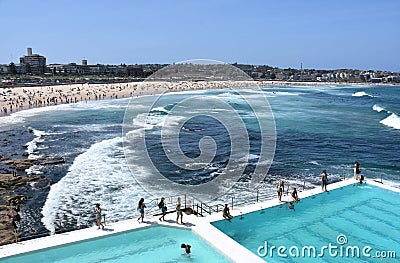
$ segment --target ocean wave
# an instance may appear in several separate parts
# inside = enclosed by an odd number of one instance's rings
[[[163,127],[165,133],[167,127],[170,126],[170,127],[179,125],[180,121],[185,118],[184,116],[170,115],[167,109],[168,105],[167,106],[154,108],[148,113],[141,113],[136,116],[133,120],[133,125],[139,128],[143,128],[146,130],[150,130],[156,127]]]
[[[132,176],[126,166],[126,162],[123,156],[122,143],[122,138],[119,137],[102,141],[92,145],[87,151],[76,157],[67,174],[58,182],[51,186],[47,199],[42,209],[43,216],[42,221],[46,228],[54,234],[56,228],[73,223],[78,225],[89,225],[94,224],[93,214],[92,210],[95,203],[100,203],[104,212],[107,216],[107,220],[120,220],[128,218],[134,213],[136,201],[143,196],[143,192]]]
[[[307,163],[315,165],[319,165],[321,164],[316,161],[311,161]]]
[[[122,99],[106,100],[93,101],[83,102],[81,101],[77,103],[65,104],[61,104],[41,107],[29,109],[25,109],[17,112],[12,113],[9,115],[0,117],[0,128],[2,128],[14,124],[24,123],[26,119],[41,114],[48,112],[60,111],[69,110],[89,110],[112,109],[124,109],[128,106],[124,104],[129,102],[130,98],[120,98]],[[120,105],[122,101],[123,105]]]
[[[28,129],[33,132],[33,133],[36,137],[31,141],[25,144],[27,147],[26,153],[28,153],[28,159],[36,159],[40,157],[39,155],[36,155],[36,151],[38,147],[38,144],[43,142],[45,140],[41,137],[47,134],[46,133],[46,132],[34,129],[30,127]]]
[[[396,129],[400,129],[400,117],[394,113],[391,114],[391,115],[384,119],[380,121],[380,123],[392,128]]]
[[[157,113],[155,112],[166,113],[168,114],[169,111],[167,110],[165,106],[164,107],[160,106],[161,107],[157,107],[152,109],[151,110],[150,112]]]
[[[202,90],[190,90],[182,91],[166,92],[161,94],[162,96],[166,96],[183,95],[189,95],[187,94],[195,95],[199,95],[210,92],[211,91],[215,91],[220,89],[204,89]]]
[[[27,109],[12,113],[10,115],[6,116],[0,117],[1,120],[3,120],[2,124],[15,124],[24,122],[27,118],[35,116],[39,114],[47,112],[51,112],[55,110],[60,110],[69,109],[71,104],[62,104],[58,105],[54,105],[50,106]]]
[[[379,112],[384,111],[386,111],[386,109],[376,104],[374,105],[373,105],[372,109],[375,111]]]
[[[354,97],[361,97],[365,96],[370,97],[375,97],[363,91],[359,91],[361,92],[356,92],[353,94],[351,95]]]

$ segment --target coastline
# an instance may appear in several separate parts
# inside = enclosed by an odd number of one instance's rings
[[[257,86],[259,83],[251,81],[218,81],[195,83],[197,82],[189,83],[185,81],[179,82],[152,82],[142,82],[103,84],[80,84],[51,86],[17,87],[8,92],[9,89],[3,91],[3,100],[0,101],[0,118],[8,116],[21,111],[38,108],[49,107],[64,104],[78,103],[84,101],[91,101],[117,99],[159,94],[166,92],[177,92],[210,89],[219,89],[238,86]],[[24,171],[36,162],[41,164],[52,165],[60,163],[51,159],[44,158],[34,159],[28,157],[20,154],[17,149],[18,145],[16,144],[7,152],[0,152],[0,162],[7,167],[0,175],[0,204],[0,234],[1,240],[0,245],[11,243],[22,236],[18,231],[17,223],[21,220],[19,213],[20,208],[29,197],[27,194],[16,194],[16,192],[25,189],[28,182],[37,182],[45,179],[41,176],[34,176],[26,175]]]
[[[377,85],[382,86],[390,85],[392,84],[358,83],[336,82],[332,83],[328,82],[263,81],[252,81],[215,81],[193,82],[184,81],[176,82],[170,82],[152,81],[120,83],[96,84],[74,84],[50,86],[40,86],[18,87],[3,88],[2,93],[2,100],[0,100],[0,117],[7,116],[20,111],[24,110],[64,104],[75,103],[85,101],[125,98],[134,96],[151,95],[160,94],[166,91],[170,92],[209,89],[221,89],[230,87],[249,86],[319,86],[331,85],[338,86],[344,85],[365,86],[373,86]]]
[[[161,94],[166,91],[170,92],[179,91],[226,88],[232,86],[240,86],[257,85],[257,82],[246,81],[242,82],[218,82],[190,83],[183,81],[178,83],[164,82],[139,82],[104,84],[79,84],[52,86],[18,87],[3,90],[3,98],[0,102],[0,117],[7,116],[22,110],[38,108],[63,104],[77,103],[84,101],[94,101],[99,100],[124,98],[137,96]]]
[[[241,81],[223,81],[201,82],[188,82],[184,81],[178,82],[158,82],[154,81],[154,82],[106,84],[100,87],[97,85],[80,84],[61,86],[64,90],[59,91],[69,99],[68,102],[63,102],[63,104],[68,103],[75,103],[75,99],[79,94],[77,92],[83,93],[84,92],[89,93],[85,99],[88,100],[117,99],[138,96],[142,96],[160,94],[164,92],[177,92],[210,89],[220,89],[232,87],[265,86],[270,86],[274,87],[294,85],[297,86],[316,86],[316,83],[304,82],[300,83],[292,82],[271,82]],[[39,99],[45,100],[44,98],[54,95],[51,91],[51,88],[55,89],[54,85],[53,87],[32,87],[32,89],[39,88],[44,88],[35,90],[36,91],[41,91],[40,95],[37,95]],[[53,103],[49,103],[49,105],[45,104],[27,106],[16,109],[11,113],[13,113],[27,109],[51,106],[56,105]],[[12,232],[8,232],[10,240],[13,240],[15,234],[13,230]],[[16,159],[14,155],[15,151],[8,151],[7,155],[13,156],[12,160]],[[347,85],[353,85],[358,86],[355,84],[341,83],[334,86]],[[2,173],[8,178],[12,171],[11,169],[10,172],[6,172]],[[9,98],[20,99],[12,93],[11,93]],[[15,211],[11,211],[7,208],[8,212],[6,213],[16,215]],[[321,86],[326,86],[326,83],[317,83]],[[9,189],[4,195],[10,195]],[[25,88],[19,88],[22,93]],[[92,89],[98,89],[96,94]],[[27,159],[21,158],[22,162]],[[13,223],[8,220],[9,225]],[[23,171],[26,169],[21,169],[18,171]],[[21,185],[22,188],[27,183]],[[359,85],[365,87],[368,85]],[[26,177],[35,180],[29,176]],[[104,92],[106,93],[100,93],[100,91]],[[5,154],[4,152],[0,154]]]

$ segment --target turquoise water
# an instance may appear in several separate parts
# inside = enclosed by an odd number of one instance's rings
[[[231,222],[225,220],[214,222],[213,225],[256,254],[260,246],[267,247],[267,255],[262,254],[266,251],[261,248],[260,253],[267,262],[309,262],[310,260],[320,262],[397,262],[400,255],[400,225],[399,221],[400,215],[400,193],[395,192],[368,185],[352,185],[304,199],[295,204],[295,209],[290,209],[285,204],[243,215],[242,219],[236,216]],[[389,259],[367,258],[368,255],[374,256],[376,251],[395,251],[398,259]],[[342,258],[339,253],[336,257],[330,255],[328,251],[321,252],[321,248],[330,244],[338,246],[338,254],[341,246],[344,250]],[[317,249],[315,258],[303,257],[301,253],[303,246],[313,246]],[[280,257],[276,250],[270,253],[271,246],[285,246],[287,258]],[[346,254],[347,246],[358,246],[360,250],[360,257],[351,253]],[[295,246],[300,249],[297,257],[295,248],[292,252],[293,256],[289,254],[290,246]],[[363,255],[362,250],[365,246],[370,246],[372,250]],[[337,243],[340,235],[342,240],[346,237],[347,243]],[[264,245],[266,240],[268,245]],[[331,255],[335,255],[334,250]]]
[[[114,235],[106,237],[58,247],[8,258],[0,261],[1,262],[15,263],[28,262],[59,262],[73,263],[106,262],[120,263],[131,262],[229,262],[226,258],[217,252],[200,238],[189,230],[166,227],[155,226],[147,228]],[[180,247],[182,243],[191,244],[191,253],[188,257]]]

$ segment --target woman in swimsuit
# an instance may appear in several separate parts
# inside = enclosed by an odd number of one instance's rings
[[[102,211],[100,207],[100,204],[96,204],[94,210],[94,211],[96,214],[96,224],[98,225],[98,229],[100,229],[100,226],[103,230],[104,229],[104,225],[101,222],[101,218],[102,214],[101,213]]]

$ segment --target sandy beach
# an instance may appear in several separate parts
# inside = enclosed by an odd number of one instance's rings
[[[6,88],[1,91],[0,112],[0,116],[8,115],[15,112],[26,109],[49,106],[54,105],[106,99],[115,99],[135,96],[159,94],[165,92],[210,89],[217,89],[238,86],[253,86],[260,83],[249,81],[223,81],[201,82],[190,82],[183,81],[179,82],[141,82],[102,84],[79,84],[51,86],[22,87]]]
[[[168,92],[209,89],[217,89],[233,87],[260,86],[271,86],[302,85],[306,86],[315,85],[343,85],[348,83],[287,82],[281,81],[215,81],[193,82],[184,81],[176,82],[146,82],[115,83],[111,84],[80,84],[47,86],[23,87],[17,87],[3,88],[0,92],[1,99],[0,102],[0,116],[4,116],[21,110],[40,107],[84,101],[125,98],[135,96],[159,94],[168,91]]]

